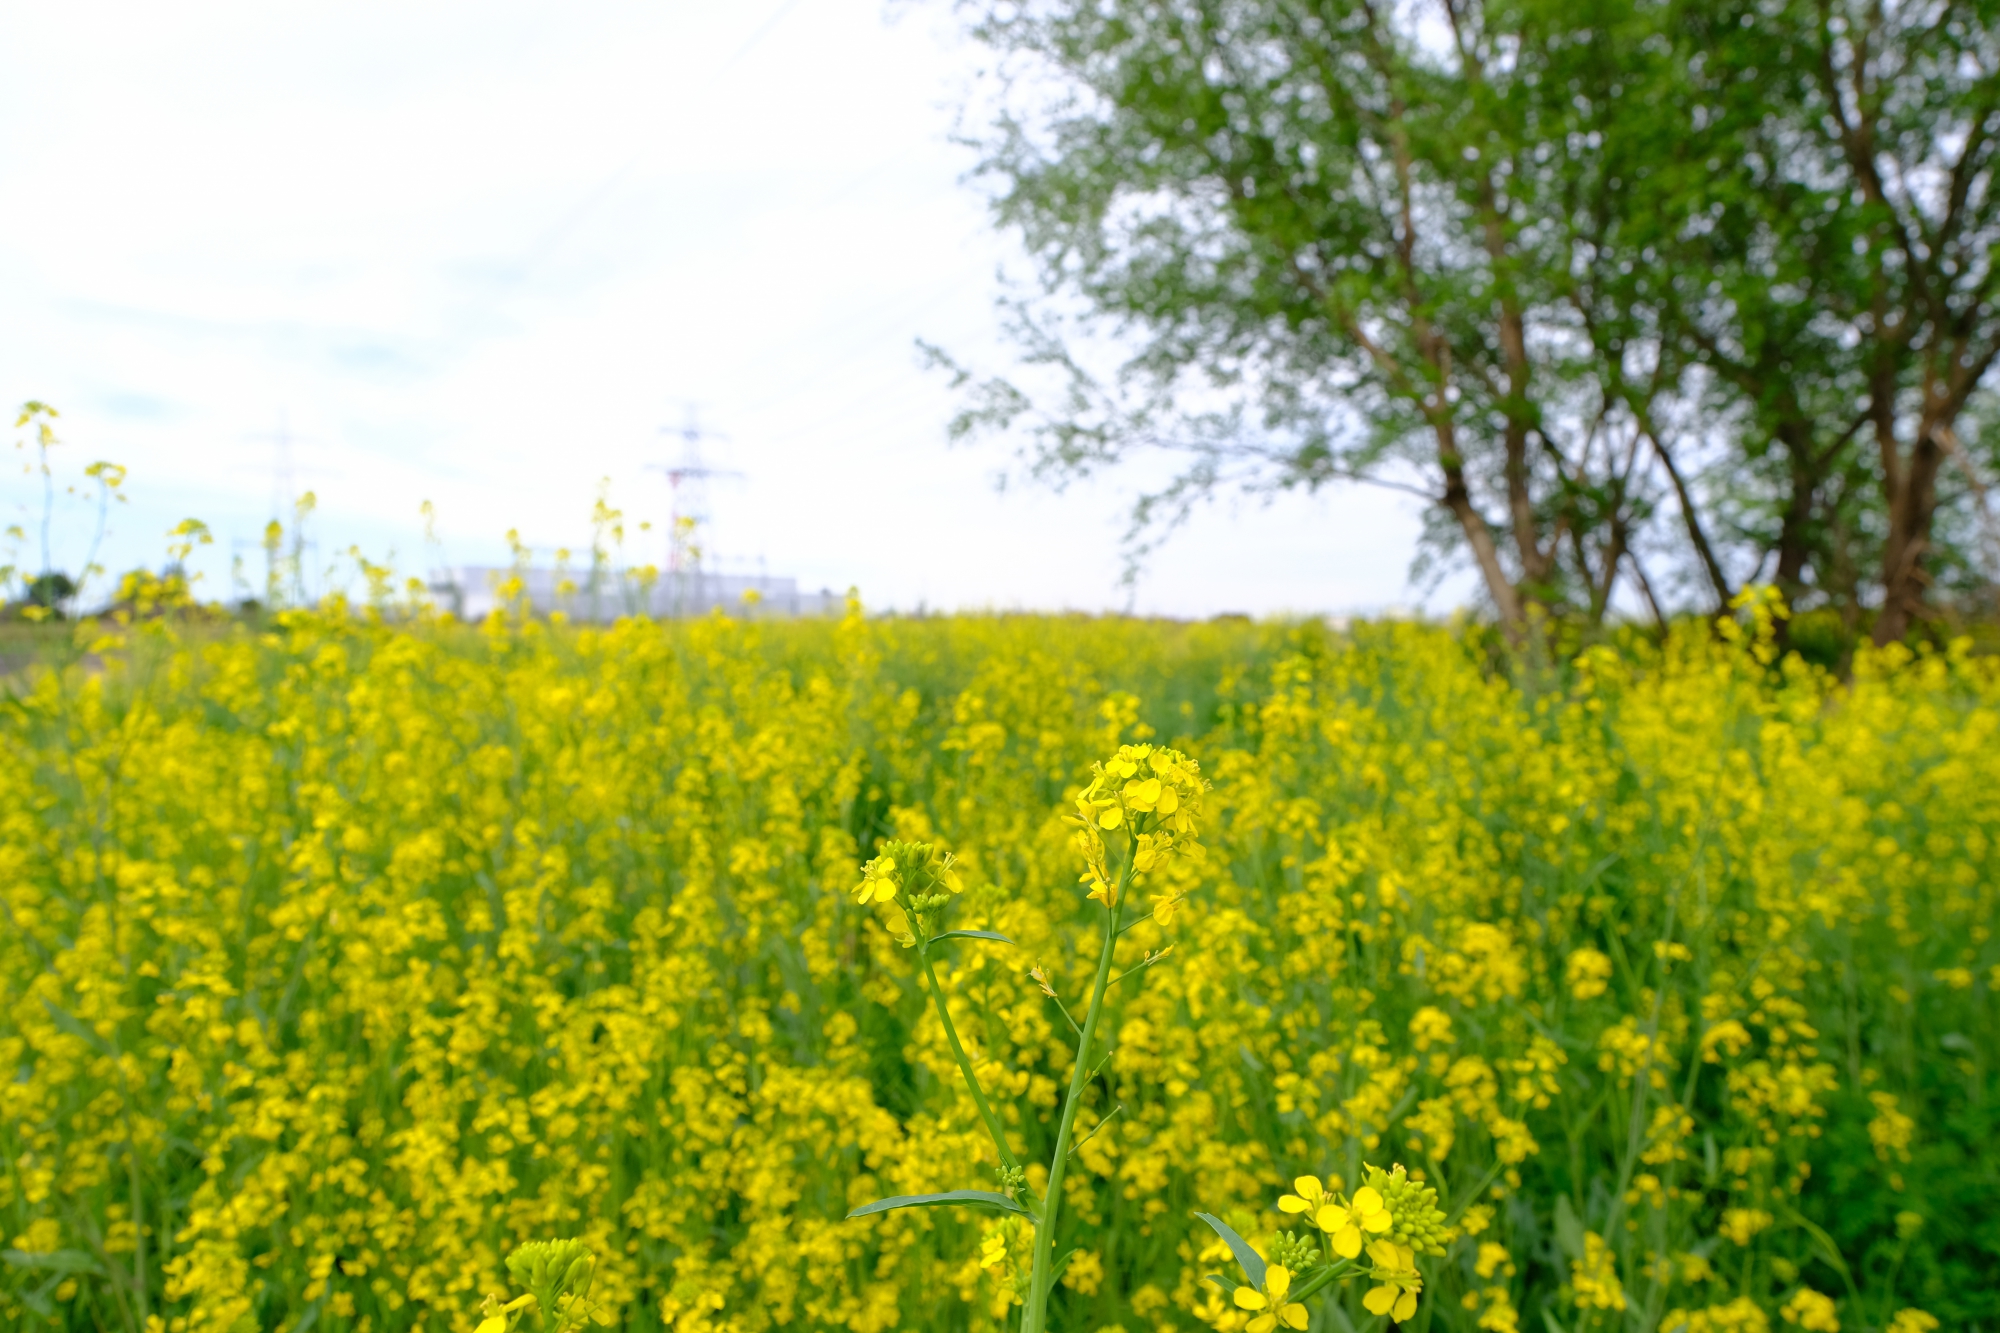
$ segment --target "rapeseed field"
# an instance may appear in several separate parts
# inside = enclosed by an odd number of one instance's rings
[[[459,1330],[587,1250],[596,1322],[639,1331],[1004,1329],[1018,1321],[1034,1229],[1008,1210],[848,1211],[885,1197],[958,1189],[1042,1194],[1059,1126],[1071,1122],[1050,1330],[1267,1329],[1739,1333],[2000,1328],[1999,949],[1991,938],[2000,874],[2000,667],[1965,650],[1863,654],[1847,683],[1771,650],[1770,604],[1752,599],[1739,622],[1502,668],[1479,632],[1411,624],[1266,626],[1033,617],[623,623],[605,630],[288,611],[259,630],[147,622],[107,633],[84,660],[19,679],[0,717],[0,1327],[90,1330]],[[1165,745],[1200,845],[1110,889],[1076,850],[1106,798],[1105,760],[1142,783]],[[1439,1215],[1401,1288],[1332,1287],[1296,1305],[1277,1276],[1313,1239],[1344,1255],[1432,1190]],[[1108,898],[1129,894],[1093,1066],[1074,1084],[1072,1013],[1090,992]],[[964,937],[914,962],[902,911],[914,859]],[[1230,1292],[1231,1248],[1203,1210],[1272,1260],[1270,1281]],[[1025,1170],[1011,1178],[953,1048],[959,1040]],[[1169,818],[1156,782],[1118,817]]]

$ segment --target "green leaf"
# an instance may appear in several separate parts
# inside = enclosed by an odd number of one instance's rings
[[[43,1005],[56,1025],[65,1032],[86,1042],[101,1053],[110,1054],[110,1048],[103,1038],[84,1022],[44,997]]]
[[[1558,1195],[1554,1212],[1554,1228],[1559,1249],[1572,1263],[1581,1261],[1584,1251],[1584,1228],[1567,1195]]]
[[[1216,1286],[1226,1294],[1232,1293],[1244,1285],[1222,1274],[1208,1274],[1202,1280]]]
[[[1211,1227],[1229,1246],[1249,1281],[1249,1285],[1260,1289],[1264,1286],[1266,1274],[1266,1261],[1236,1231],[1220,1218],[1208,1213],[1198,1212],[1194,1215]]]
[[[85,1251],[74,1249],[66,1249],[45,1253],[31,1253],[13,1249],[0,1251],[0,1260],[19,1268],[49,1270],[68,1273],[84,1273],[102,1276],[103,1270],[94,1258]]]
[[[998,932],[979,930],[951,930],[931,937],[933,942],[955,938],[979,939],[995,941],[1012,945],[1016,942]]]
[[[892,1197],[880,1200],[852,1209],[846,1217],[852,1219],[902,1208],[934,1206],[963,1205],[994,1207],[1029,1217],[1033,1216],[1028,1210],[1007,1196],[990,1191],[968,1190],[957,1190],[944,1192]]]

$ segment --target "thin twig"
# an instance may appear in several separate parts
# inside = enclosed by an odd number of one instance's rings
[[[1129,977],[1144,971],[1161,961],[1169,954],[1173,945],[1168,945],[1155,953],[1148,955],[1144,961],[1113,978],[1108,984],[1107,989]]]
[[[1084,1137],[1072,1144],[1069,1150],[1069,1155],[1073,1156],[1079,1149],[1093,1137],[1120,1112],[1124,1109],[1124,1104],[1120,1103],[1114,1110],[1101,1119]]]
[[[1061,1000],[1059,994],[1054,990],[1042,968],[1038,964],[1029,974],[1036,982],[1045,995],[1056,1003],[1059,1010],[1076,1035],[1080,1038],[1082,1034],[1080,1028]]]

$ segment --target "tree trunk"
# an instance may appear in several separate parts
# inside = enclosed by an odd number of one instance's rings
[[[1906,460],[1889,475],[1889,528],[1884,547],[1883,581],[1884,601],[1872,635],[1877,646],[1900,640],[1926,615],[1925,597],[1930,581],[1928,566],[1931,534],[1937,503],[1937,476],[1945,454],[1936,437],[1939,428],[1950,428],[1947,422],[1925,420]]]
[[[1780,523],[1775,582],[1788,605],[1796,605],[1804,589],[1804,576],[1815,546],[1812,529],[1821,477],[1814,465],[1812,433],[1808,424],[1795,418],[1780,423],[1775,434],[1785,452],[1788,468],[1789,492]]]
[[[1519,639],[1525,626],[1525,617],[1519,592],[1504,570],[1490,527],[1471,500],[1462,469],[1451,455],[1446,455],[1444,470],[1447,484],[1442,503],[1457,519],[1478,564],[1509,639]]]

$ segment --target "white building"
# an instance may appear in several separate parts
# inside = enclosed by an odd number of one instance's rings
[[[532,613],[543,616],[559,611],[579,622],[607,623],[623,616],[680,617],[704,615],[718,609],[727,614],[783,617],[833,615],[845,610],[845,596],[827,589],[801,593],[794,578],[713,574],[695,571],[660,574],[648,588],[632,573],[602,572],[594,578],[589,570],[559,572],[546,567],[519,571],[523,593]],[[480,620],[505,602],[503,590],[518,572],[510,567],[461,566],[434,573],[428,588],[439,607],[466,621]]]

